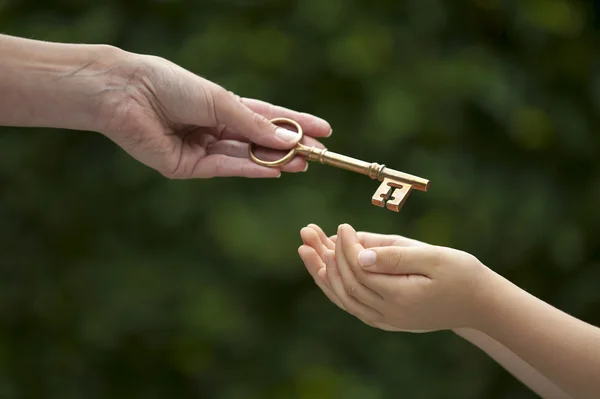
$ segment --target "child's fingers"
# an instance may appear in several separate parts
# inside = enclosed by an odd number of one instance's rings
[[[335,251],[338,269],[345,287],[347,294],[370,306],[375,307],[381,303],[382,299],[381,295],[359,281],[355,275],[355,270],[359,273],[366,273],[358,267],[353,267],[348,263],[354,260],[347,257],[347,253],[352,252],[345,249],[347,247],[356,245],[361,248],[355,233],[351,227],[343,224],[338,231],[338,238]]]
[[[327,251],[326,256],[326,269],[327,278],[332,288],[333,293],[338,297],[346,310],[346,311],[364,321],[376,322],[383,319],[383,315],[375,309],[365,304],[360,302],[354,298],[349,296],[345,291],[341,276],[338,269],[335,254],[333,251]]]
[[[317,253],[321,259],[324,259],[324,254],[328,249],[321,241],[317,232],[312,228],[308,227],[304,227],[301,231],[301,236],[305,244],[313,248]]]
[[[298,248],[298,252],[308,271],[313,278],[317,278],[317,273],[320,269],[326,266],[313,248],[307,245],[303,245]]]
[[[322,244],[328,249],[332,250],[336,247],[335,246],[334,242],[330,240],[321,228],[317,225],[313,224],[309,224],[308,227],[311,228],[316,231],[320,239]]]
[[[325,265],[314,249],[306,245],[299,247],[298,252],[306,267],[309,273],[313,278],[315,282],[318,286],[328,298],[331,301],[343,310],[345,310],[344,306],[334,293],[329,285],[326,274]]]
[[[407,246],[426,245],[419,241],[402,236],[398,235],[390,235],[366,232],[358,232],[357,234],[360,242],[363,246],[368,248],[372,247],[389,246]]]
[[[323,282],[323,286],[319,285],[319,286],[327,297],[331,301],[338,306],[341,310],[347,311],[344,306],[344,305],[334,292],[330,285],[328,280],[326,267],[322,267],[324,268],[319,269],[317,273],[319,280]]]
[[[383,294],[377,290],[381,288],[380,285],[371,283],[379,283],[379,281],[372,281],[367,279],[366,277],[368,273],[361,266],[358,261],[358,256],[361,251],[365,249],[358,240],[355,230],[350,225],[340,225],[338,232],[338,238],[336,244],[336,255],[340,258],[344,259],[344,269],[340,266],[342,277],[346,274],[352,274],[355,280],[366,289],[381,299],[383,298]]]
[[[425,243],[405,237],[397,235],[389,235],[366,232],[356,232],[358,240],[362,246],[366,248],[388,246],[409,246],[426,245]],[[337,235],[334,235],[329,238],[331,242],[335,244],[337,241]]]

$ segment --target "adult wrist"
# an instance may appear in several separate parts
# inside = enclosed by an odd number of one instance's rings
[[[97,71],[90,70],[91,75],[96,77],[88,104],[89,111],[93,116],[93,124],[91,130],[98,132],[110,138],[119,132],[121,126],[117,125],[120,116],[126,113],[128,104],[132,97],[135,97],[143,71],[144,61],[144,56],[126,51],[116,47],[102,45],[97,48],[98,54],[102,54],[102,59],[95,67]]]
[[[81,53],[80,57],[75,63],[76,69],[63,79],[65,86],[69,87],[72,95],[65,95],[72,107],[79,111],[80,117],[76,119],[70,119],[67,126],[58,126],[65,128],[105,133],[107,125],[115,112],[123,102],[124,93],[131,84],[133,71],[131,60],[136,56],[117,47],[106,45],[88,45],[79,49]]]
[[[0,35],[0,125],[27,127],[43,127],[98,131],[102,125],[106,100],[112,90],[121,87],[125,79],[119,71],[128,57],[127,53],[113,46],[57,43]]]

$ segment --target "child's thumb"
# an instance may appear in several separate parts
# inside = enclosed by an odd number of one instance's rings
[[[364,270],[375,273],[402,275],[414,274],[425,275],[429,275],[430,264],[427,253],[424,247],[416,247],[387,246],[385,247],[378,247],[361,250],[359,254],[359,262]]]

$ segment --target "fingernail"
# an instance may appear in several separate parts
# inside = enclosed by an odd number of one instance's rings
[[[332,134],[333,133],[333,129],[332,128],[326,137],[330,137]]]
[[[376,254],[374,251],[370,250],[362,250],[359,254],[359,261],[362,266],[370,266],[375,264],[376,260]]]
[[[303,170],[303,172],[306,172],[309,167],[309,163],[307,162]]]
[[[287,142],[292,142],[297,140],[299,136],[299,134],[295,132],[282,128],[277,128],[275,132],[276,137],[281,140]]]

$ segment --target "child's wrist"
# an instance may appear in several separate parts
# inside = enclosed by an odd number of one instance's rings
[[[511,287],[503,277],[484,265],[482,272],[476,282],[472,305],[472,313],[468,327],[469,328],[486,334],[490,327],[497,323],[500,315],[497,305],[503,301]]]
[[[480,263],[477,271],[473,282],[472,293],[469,302],[466,306],[469,310],[468,323],[462,328],[453,330],[460,335],[466,331],[473,330],[484,332],[485,328],[490,324],[491,319],[496,317],[494,310],[494,304],[497,297],[502,295],[501,290],[501,283],[502,277],[486,266]]]
[[[471,342],[475,341],[473,340],[482,339],[480,338],[486,335],[480,331],[473,328],[467,327],[462,327],[460,328],[455,328],[451,330],[453,333],[462,338],[470,342]]]

